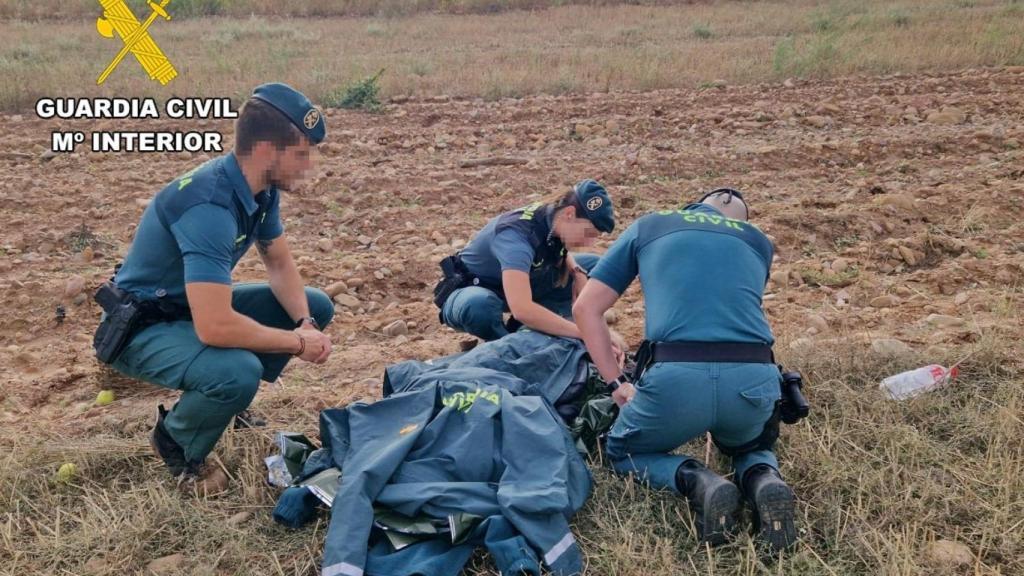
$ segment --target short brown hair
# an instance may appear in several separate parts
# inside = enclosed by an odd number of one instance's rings
[[[274,145],[279,151],[298,143],[303,134],[286,116],[269,104],[259,99],[250,98],[245,104],[241,110],[235,124],[235,149],[237,153],[243,155],[248,154],[258,142],[267,141]]]

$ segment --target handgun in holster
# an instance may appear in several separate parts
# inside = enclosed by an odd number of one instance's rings
[[[93,346],[98,360],[107,364],[115,362],[141,324],[142,318],[142,313],[138,303],[130,294],[120,289],[112,282],[108,281],[101,285],[94,296],[94,300],[99,304],[104,311],[104,317],[97,328],[93,341]]]

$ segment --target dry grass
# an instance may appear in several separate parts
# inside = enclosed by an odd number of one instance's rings
[[[898,2],[839,0],[824,4],[815,0],[776,2],[717,2],[668,6],[567,6],[545,10],[480,15],[425,14],[393,18],[298,18],[271,16],[201,18],[155,22],[151,33],[181,73],[167,89],[149,81],[130,58],[99,88],[94,81],[121,44],[98,36],[91,21],[95,12],[84,0],[66,13],[82,18],[65,22],[7,21],[0,24],[0,109],[25,110],[41,96],[152,95],[180,94],[243,97],[256,83],[278,79],[297,85],[321,101],[341,88],[385,68],[382,84],[384,96],[438,94],[492,98],[539,93],[565,93],[711,86],[718,82],[745,83],[805,76],[831,77],[856,73],[888,73],[1024,63],[1024,4],[1006,0],[953,1],[905,0]],[[0,2],[0,15],[18,13],[40,3],[10,2]],[[287,5],[291,15],[317,13],[313,0]],[[284,3],[257,3],[252,11],[276,13]],[[449,8],[469,3],[447,2]]]
[[[779,451],[782,470],[799,494],[802,540],[796,552],[778,562],[762,562],[746,535],[732,545],[712,550],[698,549],[686,504],[676,498],[642,489],[598,469],[595,494],[575,523],[588,560],[588,574],[634,576],[654,574],[870,574],[909,575],[942,573],[929,566],[922,553],[930,540],[951,539],[967,544],[977,557],[965,573],[1010,575],[1024,572],[1024,424],[1020,416],[1024,400],[1024,380],[1011,370],[1013,347],[991,333],[977,342],[957,384],[903,404],[884,399],[876,387],[881,377],[926,361],[954,362],[954,357],[886,360],[855,344],[789,351],[788,364],[805,371],[814,408],[810,419],[798,426],[785,428]],[[151,559],[182,551],[187,558],[185,569],[191,574],[317,574],[327,516],[304,531],[287,531],[269,520],[276,492],[265,485],[262,457],[273,451],[268,431],[230,432],[218,449],[238,487],[222,500],[194,501],[177,497],[145,446],[146,419],[137,422],[114,423],[108,436],[77,441],[51,437],[43,446],[28,438],[5,446],[0,485],[0,572],[11,574],[139,574]],[[305,406],[300,387],[261,394],[256,405],[272,417],[271,429],[315,430],[316,418]],[[78,462],[81,473],[71,484],[56,483],[53,474],[62,461]],[[247,523],[234,526],[227,520],[242,510],[253,514]],[[478,557],[467,574],[489,574],[486,561]],[[1006,309],[1006,322],[1020,322],[1020,310]],[[702,455],[702,442],[684,448]],[[727,470],[727,460],[717,459],[715,468]]]

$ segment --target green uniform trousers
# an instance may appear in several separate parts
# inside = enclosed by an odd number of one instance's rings
[[[168,388],[182,390],[182,395],[165,419],[166,430],[184,450],[186,458],[192,462],[201,462],[212,450],[234,415],[246,409],[255,395],[261,380],[275,381],[291,358],[289,354],[259,353],[237,348],[218,348],[205,345],[199,339],[191,321],[160,322],[145,328],[133,337],[113,367],[123,374]],[[295,323],[274,296],[267,283],[250,283],[233,285],[232,302],[233,309],[268,327],[291,330]],[[333,318],[334,308],[330,299],[321,289],[305,288],[311,314],[322,328]]]
[[[775,364],[723,363],[656,363],[646,370],[636,386],[636,395],[622,409],[607,438],[606,452],[615,471],[624,475],[630,474],[657,489],[667,488],[679,494],[675,479],[677,468],[692,457],[670,453],[679,446],[710,431],[716,441],[727,447],[741,446],[759,437],[773,413],[780,396],[780,372]],[[747,470],[759,463],[778,469],[778,463],[772,449],[757,449],[732,457],[736,482],[740,484]]]

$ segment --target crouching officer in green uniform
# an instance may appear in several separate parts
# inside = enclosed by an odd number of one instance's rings
[[[182,392],[180,399],[169,412],[161,405],[150,441],[184,491],[204,493],[222,490],[227,481],[222,471],[204,462],[232,418],[249,407],[261,380],[274,381],[293,356],[308,362],[323,363],[331,352],[331,340],[320,331],[333,317],[333,304],[323,291],[304,287],[284,236],[279,211],[280,194],[301,180],[314,164],[316,145],[324,139],[326,130],[323,114],[302,94],[285,84],[267,84],[257,87],[237,118],[235,151],[209,161],[174,180],[156,195],[145,211],[127,256],[112,282],[104,285],[96,296],[106,312],[95,337],[97,356],[123,374]],[[267,270],[269,283],[232,284],[232,268],[255,242]]]
[[[500,338],[520,324],[551,335],[575,338],[581,337],[576,325],[570,320],[572,303],[587,279],[587,273],[599,259],[594,254],[567,252],[592,246],[600,233],[611,233],[615,224],[611,199],[604,187],[593,180],[583,180],[567,192],[500,215],[490,220],[463,250],[441,262],[444,277],[435,288],[434,297],[442,323],[488,341]],[[507,326],[503,320],[503,313],[509,311],[513,314]]]
[[[733,531],[742,493],[752,506],[758,539],[774,553],[790,547],[796,540],[794,494],[781,478],[772,448],[778,435],[781,374],[771,352],[774,339],[762,309],[762,298],[773,255],[773,246],[761,231],[747,222],[747,208],[738,191],[720,188],[680,210],[666,210],[642,217],[626,230],[597,264],[573,309],[588,349],[602,376],[612,384],[621,411],[607,438],[606,451],[615,472],[632,475],[656,488],[667,488],[686,497],[694,511],[699,537],[713,545],[722,544]],[[614,361],[611,342],[603,314],[639,275],[645,302],[645,341],[638,356],[638,366],[646,368],[634,386]],[[669,452],[709,430],[720,451],[733,457],[735,485],[709,470],[697,459]]]

